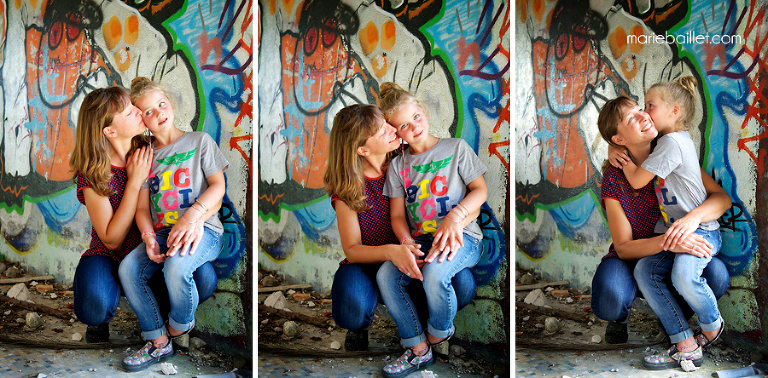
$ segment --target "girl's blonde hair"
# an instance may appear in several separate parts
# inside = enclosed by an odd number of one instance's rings
[[[612,139],[618,132],[618,125],[624,117],[626,110],[640,105],[634,100],[625,96],[620,96],[606,102],[601,109],[597,121],[598,129],[602,137],[608,144],[617,148],[624,148],[616,144]],[[602,170],[604,174],[610,164],[607,159],[603,165]]]
[[[79,109],[74,147],[69,160],[70,170],[73,174],[73,181],[77,181],[77,175],[81,173],[96,193],[102,196],[109,196],[113,194],[109,184],[111,179],[111,159],[110,155],[111,147],[110,142],[103,132],[104,128],[111,125],[115,115],[121,112],[131,104],[129,94],[124,88],[116,86],[94,90],[86,95]]]
[[[161,86],[149,79],[145,77],[136,77],[131,81],[130,94],[130,98],[131,102],[135,104],[141,97],[150,92],[155,90],[159,91],[168,98],[168,96],[165,91]]]
[[[687,130],[691,125],[696,107],[695,97],[697,82],[693,76],[684,76],[675,81],[665,82],[660,82],[652,85],[646,92],[650,92],[653,90],[657,91],[662,99],[668,106],[679,105],[681,111],[681,115],[678,122]]]
[[[390,82],[385,82],[379,85],[379,98],[378,105],[383,113],[386,120],[389,120],[392,115],[404,106],[408,104],[414,104],[418,106],[427,114],[426,106],[417,98],[409,92],[403,89],[397,84]]]
[[[325,186],[325,191],[329,194],[335,194],[357,213],[368,210],[364,186],[364,167],[365,159],[357,153],[357,149],[365,144],[368,138],[376,134],[384,120],[384,116],[380,109],[374,105],[356,104],[341,109],[334,118],[329,143],[327,164],[323,179]],[[386,171],[388,165],[397,150],[388,154],[382,170]]]

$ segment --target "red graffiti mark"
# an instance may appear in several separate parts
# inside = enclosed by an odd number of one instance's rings
[[[520,200],[521,201],[529,205],[538,197],[539,197],[539,194],[532,195],[529,197],[527,193],[526,195],[522,196],[518,196],[516,197],[516,201]]]
[[[215,54],[215,61],[220,62],[223,54],[222,49],[221,42],[217,36],[212,37],[214,38],[209,39],[207,33],[201,33],[199,40],[201,52],[200,55],[200,60],[201,64],[206,63],[212,50]]]
[[[263,199],[269,202],[274,205],[284,194],[277,195],[277,196],[273,198],[271,193],[269,196],[263,195],[264,196],[259,196],[259,199]]]
[[[247,163],[248,166],[249,178],[252,174],[252,163],[250,158],[243,148],[241,147],[240,142],[245,141],[252,141],[254,135],[250,134],[249,135],[245,135],[231,138],[229,142],[230,146],[230,150],[235,149],[239,151],[241,155]]]
[[[475,41],[471,42],[468,46],[464,37],[461,37],[458,42],[459,60],[459,68],[466,68],[467,63],[470,56],[472,56],[474,59],[475,66],[479,65],[481,59],[479,46]]]
[[[510,146],[510,141],[508,140],[506,141],[490,143],[488,148],[490,156],[496,155],[505,167],[509,175],[510,169],[510,164],[498,150],[499,147],[504,146]]]
[[[8,187],[2,186],[2,184],[4,177],[4,169],[0,170],[0,189],[1,189],[5,192],[9,192],[13,194],[14,194],[14,196],[18,198],[21,193],[29,187],[28,185],[23,186],[18,188],[14,185],[13,187]],[[4,167],[4,161],[1,155],[0,157],[0,167]]]

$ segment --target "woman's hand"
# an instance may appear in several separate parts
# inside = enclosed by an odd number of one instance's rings
[[[443,220],[435,233],[432,247],[428,252],[425,262],[430,263],[439,255],[438,263],[446,260],[444,259],[452,260],[459,248],[463,247],[463,228],[462,223],[454,221],[459,218],[452,212],[447,215],[448,219]]]
[[[712,253],[712,245],[705,240],[702,236],[692,233],[680,241],[679,243],[669,250],[676,253],[687,253],[699,257],[709,257]]]
[[[145,182],[151,170],[153,155],[153,149],[147,145],[142,148],[135,150],[131,156],[126,160],[126,169],[128,180],[137,184],[140,186]]]
[[[625,165],[631,161],[625,149],[616,147],[612,145],[608,145],[608,160],[611,165],[617,168],[621,169]]]
[[[419,250],[420,245],[410,242],[395,246],[394,250],[390,255],[390,261],[403,273],[413,279],[417,279],[423,281],[423,276],[419,266],[423,266],[424,262],[416,260],[418,256],[423,256],[423,252]]]
[[[699,218],[688,213],[674,222],[664,235],[662,246],[663,250],[670,250],[681,241],[686,239],[690,235],[697,229],[700,223]]]
[[[203,220],[198,220],[193,223],[191,223],[185,218],[191,215],[182,215],[176,224],[172,227],[167,240],[168,252],[166,253],[168,257],[173,257],[180,248],[181,250],[180,256],[185,256],[186,254],[185,247],[191,244],[195,249],[202,235]],[[194,253],[194,249],[190,248],[189,254],[192,255]]]

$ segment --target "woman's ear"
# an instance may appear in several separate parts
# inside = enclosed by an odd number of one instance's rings
[[[620,146],[622,146],[624,145],[623,138],[621,138],[618,134],[611,136],[611,140],[616,144]]]

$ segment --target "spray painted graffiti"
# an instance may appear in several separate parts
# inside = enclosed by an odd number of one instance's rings
[[[18,253],[33,253],[45,230],[73,243],[75,249],[88,242],[71,239],[88,226],[78,214],[84,210],[75,198],[68,157],[73,145],[78,109],[83,97],[94,88],[115,85],[129,86],[133,76],[146,76],[179,91],[180,100],[175,102],[180,127],[208,132],[229,155],[228,188],[220,214],[225,226],[227,249],[216,263],[217,272],[222,278],[230,276],[246,252],[245,229],[241,218],[251,177],[252,106],[252,1],[123,1],[98,2],[91,0],[1,1],[0,41],[2,97],[0,103],[5,119],[0,148],[0,206],[3,212],[0,223],[3,238]]]
[[[429,106],[431,127],[438,136],[464,138],[501,179],[499,186],[489,186],[489,191],[506,203],[509,166],[510,53],[509,49],[510,3],[501,1],[465,1],[417,1],[403,2],[325,1],[310,0],[293,2],[261,2],[262,28],[260,32],[258,201],[259,216],[270,232],[274,224],[282,224],[277,236],[260,238],[260,246],[275,262],[291,259],[298,238],[304,236],[319,244],[328,244],[326,233],[336,232],[335,215],[323,190],[322,176],[327,158],[327,144],[333,117],[339,109],[354,103],[376,103],[379,83],[393,80],[418,96]],[[475,273],[480,284],[490,282],[507,258],[505,238],[505,220],[498,217],[506,205],[485,206],[481,215],[487,253]],[[280,222],[290,213],[288,225]]]
[[[699,80],[697,106],[699,110],[692,135],[698,144],[702,167],[716,179],[732,198],[733,206],[721,219],[723,242],[720,257],[727,265],[732,276],[744,273],[757,250],[757,233],[748,208],[754,208],[754,198],[742,199],[741,187],[755,185],[748,167],[756,168],[759,176],[764,163],[757,141],[765,135],[754,135],[756,122],[762,126],[765,121],[756,113],[749,114],[750,102],[759,101],[753,81],[765,37],[765,31],[759,32],[765,13],[764,6],[754,3],[739,7],[735,1],[715,4],[707,1],[674,1],[658,6],[653,3],[622,0],[611,3],[560,0],[551,2],[527,1],[517,3],[518,37],[518,49],[530,53],[530,60],[519,63],[518,71],[532,76],[521,80],[528,88],[518,100],[523,111],[516,133],[516,188],[515,209],[518,222],[517,245],[521,252],[533,261],[545,258],[558,238],[564,237],[574,243],[602,248],[611,241],[605,223],[588,219],[603,218],[599,202],[600,167],[607,155],[606,148],[597,131],[596,122],[599,109],[606,100],[622,94],[643,102],[645,88],[656,82],[691,74]],[[731,34],[745,27],[750,43],[695,43],[651,44],[629,43],[633,35],[684,35],[689,32]]]

